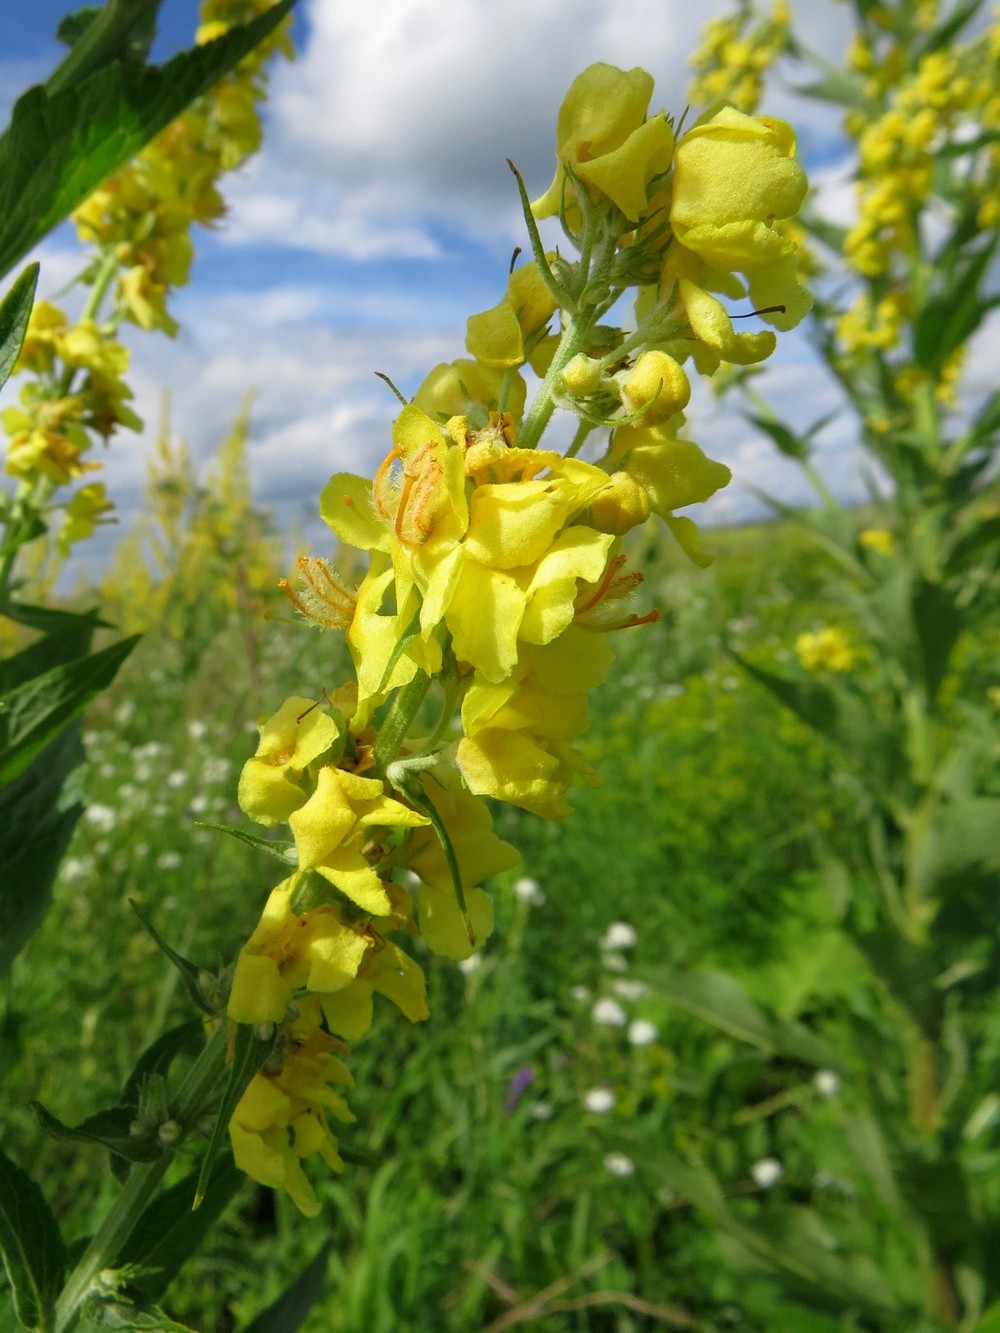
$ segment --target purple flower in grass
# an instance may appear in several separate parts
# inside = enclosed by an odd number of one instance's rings
[[[524,1067],[516,1072],[510,1082],[504,1104],[505,1113],[509,1114],[513,1112],[521,1097],[534,1080],[536,1071],[530,1067]]]

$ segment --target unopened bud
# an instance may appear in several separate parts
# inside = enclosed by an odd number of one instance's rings
[[[599,386],[602,374],[600,363],[582,353],[578,353],[569,362],[562,372],[562,379],[564,387],[575,396],[583,397],[594,393]]]
[[[665,420],[684,409],[690,400],[690,386],[686,373],[675,359],[662,351],[655,350],[644,352],[623,380],[624,401],[630,412],[646,409],[642,420],[649,424]]]
[[[178,1121],[171,1119],[160,1124],[157,1130],[157,1138],[162,1144],[167,1145],[177,1142],[183,1133],[182,1127]]]
[[[612,474],[608,482],[591,502],[589,520],[591,525],[600,532],[621,535],[642,523],[649,517],[650,505],[648,496],[644,487],[626,472],[619,471]]]

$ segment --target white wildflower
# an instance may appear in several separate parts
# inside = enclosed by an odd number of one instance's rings
[[[605,1155],[603,1162],[605,1169],[613,1175],[624,1178],[632,1175],[635,1170],[635,1162],[625,1154],[620,1152],[611,1152]]]
[[[637,1047],[650,1045],[657,1040],[658,1032],[656,1026],[647,1020],[637,1019],[630,1024],[627,1031],[627,1037],[630,1044]]]
[[[623,949],[632,947],[637,943],[638,934],[634,927],[627,922],[611,922],[602,940],[600,947],[605,950]]]
[[[614,1000],[610,998],[601,998],[594,1006],[592,1010],[592,1018],[595,1023],[605,1026],[616,1027],[624,1026],[628,1020],[628,1016],[622,1007]]]
[[[757,1160],[750,1168],[750,1173],[755,1183],[762,1189],[769,1189],[782,1178],[784,1171],[782,1164],[776,1159],[772,1157]]]
[[[604,1085],[587,1090],[583,1100],[585,1108],[593,1114],[604,1114],[612,1109],[616,1100],[614,1090]]]

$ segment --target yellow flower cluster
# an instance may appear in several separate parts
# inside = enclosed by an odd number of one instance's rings
[[[858,143],[858,195],[860,216],[845,238],[844,252],[849,264],[861,275],[904,282],[905,274],[894,267],[899,256],[914,256],[919,250],[917,219],[932,192],[938,151],[967,125],[980,122],[993,129],[1000,121],[1000,96],[997,92],[998,56],[992,34],[980,35],[968,42],[929,51],[907,67],[914,46],[901,38],[881,47],[869,33],[857,33],[848,52],[850,66],[859,73],[868,108],[849,112],[845,126]],[[842,321],[837,333],[848,351],[868,347],[891,348],[897,345],[901,314],[905,318],[905,298],[891,290],[884,299],[864,305],[865,297]],[[980,194],[979,226],[989,226],[996,216],[998,154],[993,147],[967,182],[968,188]]]
[[[190,230],[193,223],[210,224],[221,217],[226,209],[217,185],[222,173],[236,168],[259,148],[261,134],[258,105],[266,93],[265,64],[277,48],[291,54],[286,33],[280,28],[240,63],[238,67],[169,126],[128,165],[106,181],[73,214],[81,240],[114,257],[120,270],[116,292],[119,315],[146,329],[160,328],[173,336],[178,329],[165,304],[170,289],[186,282],[193,254]],[[247,22],[271,6],[272,0],[204,0],[198,44],[217,38],[233,26]]]
[[[847,672],[851,670],[857,659],[857,653],[847,633],[839,627],[826,627],[815,632],[804,632],[798,635],[795,642],[795,650],[803,667],[809,671]]]
[[[704,26],[701,46],[688,62],[695,72],[689,91],[689,100],[696,105],[711,105],[722,100],[747,113],[755,113],[762,97],[766,72],[786,48],[791,15],[787,0],[774,0],[770,17],[754,23],[754,7],[748,0],[742,0],[736,13],[711,20]]]
[[[737,332],[716,293],[751,296],[775,328],[790,328],[809,306],[796,274],[794,245],[775,229],[803,202],[805,183],[789,126],[724,107],[676,140],[665,113],[649,113],[652,81],[646,72],[595,65],[575,81],[559,113],[554,183],[526,214],[534,258],[511,272],[502,301],[468,320],[465,358],[435,367],[394,422],[391,447],[372,480],[338,472],[323,490],[319,511],[342,545],[367,554],[367,571],[354,587],[319,557],[300,561],[302,591],[285,590],[314,625],[345,632],[356,680],[339,690],[290,699],[261,726],[259,748],[243,769],[238,798],[245,813],[265,825],[288,824],[298,869],[276,888],[236,967],[228,1007],[233,1021],[281,1026],[276,1058],[251,1083],[230,1127],[238,1163],[259,1181],[282,1185],[306,1212],[317,1206],[300,1168],[305,1156],[339,1160],[325,1115],[343,1109],[327,1085],[344,1077],[326,1042],[353,1040],[367,1031],[377,991],[413,1022],[427,1016],[423,972],[392,936],[418,936],[433,953],[460,960],[482,945],[493,925],[484,880],[516,863],[518,852],[494,834],[485,796],[552,819],[566,816],[571,783],[599,780],[574,743],[588,726],[588,696],[611,669],[611,632],[657,620],[628,608],[642,576],[629,570],[621,538],[656,513],[694,560],[707,564],[693,521],[674,512],[709,499],[731,476],[683,434],[688,358],[703,372],[763,359],[775,345],[774,333]],[[557,407],[581,418],[576,442],[564,452],[538,443]],[[533,218],[556,215],[581,256],[575,263],[543,246]],[[637,329],[610,329],[603,317],[630,286],[639,292]],[[575,456],[584,436],[597,428],[606,433],[591,462]],[[530,407],[521,369],[531,365],[543,383]],[[433,684],[441,690],[436,716],[427,722],[422,711]]]
[[[0,419],[9,437],[5,466],[42,505],[56,488],[72,483],[101,464],[86,458],[94,434],[106,442],[121,425],[137,431],[143,425],[129,405],[132,395],[123,378],[128,368],[129,352],[114,336],[123,320],[175,334],[176,326],[166,307],[167,292],[187,279],[193,251],[189,232],[193,222],[211,223],[225,210],[217,185],[220,174],[241,164],[260,144],[257,105],[267,90],[264,65],[277,48],[288,49],[288,38],[279,28],[231,73],[86,200],[73,214],[81,238],[99,252],[80,277],[93,288],[82,317],[74,324],[63,310],[46,300],[36,303],[16,371],[33,376],[21,391],[21,407],[5,409]],[[102,487],[90,484],[68,500],[58,541],[60,554],[93,531],[112,509]],[[207,41],[269,8],[273,0],[204,0],[199,41]],[[100,310],[113,283],[115,302],[110,317],[100,318]]]

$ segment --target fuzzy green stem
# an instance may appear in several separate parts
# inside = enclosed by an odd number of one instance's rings
[[[374,748],[375,769],[380,774],[384,774],[388,765],[395,759],[408,733],[428,691],[432,678],[420,670],[409,684],[398,690],[388,713],[380,728],[378,739]]]
[[[64,1333],[73,1326],[99,1272],[114,1266],[123,1246],[150,1202],[152,1194],[173,1160],[172,1154],[166,1151],[155,1161],[133,1165],[126,1183],[76,1267],[70,1275],[56,1304],[54,1333]],[[171,1103],[171,1114],[187,1135],[204,1111],[224,1069],[227,1040],[227,1025],[223,1020],[218,1026],[182,1083]]]
[[[570,317],[558,347],[521,428],[517,444],[522,448],[535,448],[550,421],[556,406],[555,393],[560,381],[562,372],[571,359],[583,348],[591,322]]]

